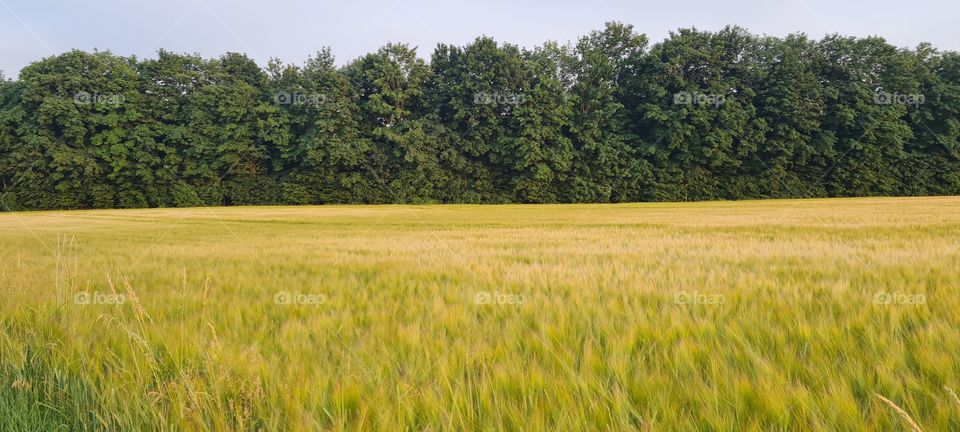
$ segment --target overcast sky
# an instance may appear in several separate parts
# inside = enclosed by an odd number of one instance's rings
[[[568,42],[615,19],[632,24],[656,43],[677,28],[695,27],[706,30],[716,30],[733,23],[760,34],[781,35],[800,31],[817,38],[829,33],[882,36],[895,45],[913,47],[925,40],[942,49],[960,50],[960,0],[661,0],[649,2],[634,0],[506,0],[482,1],[440,0],[362,0],[329,2],[302,0],[247,1],[243,0],[170,0],[149,2],[140,0],[0,0],[0,68],[10,77],[32,61],[75,48],[84,50],[107,49],[117,54],[152,58],[158,48],[213,57],[229,51],[245,52],[263,65],[271,57],[298,63],[324,46],[330,46],[341,64],[392,41],[419,46],[419,54],[427,59],[438,42],[463,44],[483,34],[531,48],[547,40]]]

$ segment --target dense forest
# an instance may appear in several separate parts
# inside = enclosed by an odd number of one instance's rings
[[[263,68],[244,54],[229,53],[215,59],[160,50],[156,58],[141,59],[102,52],[71,51],[25,66],[17,79],[0,78],[0,196],[5,210],[340,203],[519,203],[668,201],[758,198],[960,194],[960,55],[924,45],[909,50],[892,46],[881,38],[832,35],[817,41],[799,33],[782,38],[755,35],[735,26],[716,32],[681,29],[655,45],[628,25],[613,23],[570,44],[548,43],[530,50],[482,36],[466,46],[438,45],[427,62],[406,44],[392,44],[340,66],[326,48],[298,66],[272,60]]]

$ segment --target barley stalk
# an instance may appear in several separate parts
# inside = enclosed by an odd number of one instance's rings
[[[914,432],[923,432],[920,427],[907,412],[895,404],[895,403],[879,394],[875,394],[879,399],[896,411],[901,418],[909,425]]]

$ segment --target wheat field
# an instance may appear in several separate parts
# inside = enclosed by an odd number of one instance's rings
[[[960,430],[960,267],[960,197],[596,205],[257,207],[0,213],[0,430],[251,430],[508,430],[777,431]]]

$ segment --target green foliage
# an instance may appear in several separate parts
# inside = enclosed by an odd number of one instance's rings
[[[755,36],[737,26],[710,33],[687,28],[652,46],[628,24],[612,23],[570,45],[548,43],[530,50],[482,37],[464,46],[439,45],[426,63],[407,45],[393,43],[338,68],[328,48],[298,66],[272,61],[263,69],[244,54],[229,53],[216,59],[160,51],[156,59],[137,60],[102,52],[71,51],[30,64],[14,82],[0,77],[0,201],[5,209],[44,209],[268,204],[379,203],[492,203],[605,202],[890,195],[943,195],[960,193],[960,53],[938,51],[925,43],[912,50],[895,48],[879,38],[827,37],[818,41],[797,33],[783,38]]]
[[[643,54],[647,44],[646,36],[634,34],[632,27],[614,23],[601,32],[595,32],[581,39],[576,47],[573,75],[574,83],[569,91],[573,112],[572,135],[577,151],[570,188],[573,194],[568,200],[576,202],[636,201],[642,199],[641,182],[650,178],[649,161],[638,157],[636,149],[643,146],[630,126],[626,104],[637,104],[636,94],[629,93],[637,87],[629,84],[641,78],[632,69]]]
[[[356,92],[359,106],[358,115],[361,139],[370,143],[364,175],[356,179],[357,187],[362,188],[353,199],[360,202],[417,202],[429,200],[437,194],[444,181],[434,141],[427,136],[423,119],[424,105],[424,85],[430,74],[430,68],[416,55],[416,51],[403,44],[389,44],[375,53],[369,54],[349,64],[343,72]]]

